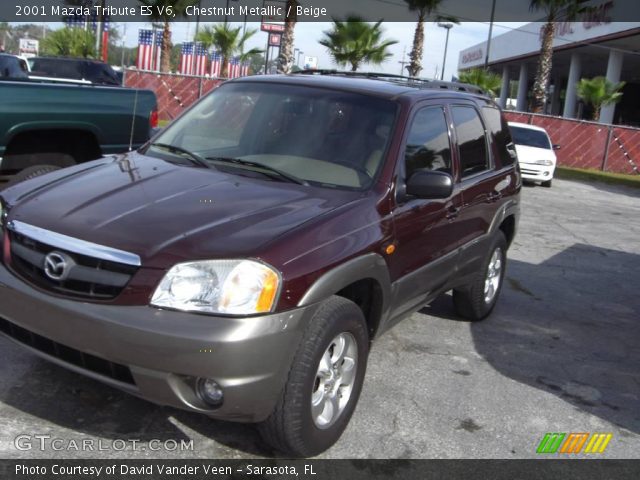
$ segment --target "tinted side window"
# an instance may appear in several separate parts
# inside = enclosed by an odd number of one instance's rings
[[[499,109],[492,107],[483,107],[484,116],[489,130],[492,136],[494,147],[494,155],[496,155],[501,165],[504,166],[510,165],[514,163],[515,159],[509,152],[507,147],[512,141],[510,130],[507,124],[504,120]]]
[[[431,107],[420,110],[416,115],[410,129],[405,150],[406,179],[410,178],[415,171],[421,169],[436,170],[451,173],[451,153],[450,142],[446,119],[442,107]]]
[[[116,75],[112,68],[108,65],[96,63],[88,62],[84,65],[86,70],[84,77],[91,82],[96,83],[114,85],[118,85],[119,83]]]
[[[460,165],[462,177],[469,176],[489,169],[489,162],[484,128],[478,113],[473,107],[459,106],[452,107],[453,121],[455,126],[460,156]]]
[[[79,80],[83,77],[80,65],[80,62],[69,60],[45,59],[36,59],[33,64],[32,69],[35,75],[47,76],[57,78],[63,78]]]

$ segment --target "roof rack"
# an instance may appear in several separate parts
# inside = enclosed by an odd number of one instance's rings
[[[384,73],[376,72],[360,72],[342,71],[334,69],[322,69],[314,70],[306,69],[291,73],[293,74],[304,75],[332,75],[359,78],[367,78],[386,81],[406,86],[422,89],[443,89],[469,93],[486,96],[490,95],[479,87],[474,85],[457,82],[451,82],[415,77]]]

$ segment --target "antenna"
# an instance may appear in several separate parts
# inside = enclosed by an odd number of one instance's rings
[[[404,75],[405,71],[404,70],[406,64],[411,63],[406,61],[405,62],[406,56],[406,46],[404,46],[403,50],[402,61],[397,62],[400,64],[401,64],[401,70],[400,75]]]
[[[134,101],[133,114],[131,124],[130,138],[129,147],[129,152],[133,151],[132,150],[134,133],[136,116],[137,112],[137,107],[139,90],[136,87],[135,92]]]

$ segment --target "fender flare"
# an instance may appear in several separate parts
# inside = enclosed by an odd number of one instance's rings
[[[516,228],[519,218],[520,210],[520,206],[518,200],[512,199],[503,204],[496,212],[487,233],[491,235],[497,231],[504,220],[509,216],[514,216],[516,221]]]
[[[298,307],[307,306],[321,301],[335,294],[349,285],[361,280],[373,279],[380,285],[382,296],[381,317],[385,318],[389,308],[391,296],[391,284],[389,272],[386,262],[382,256],[376,253],[369,253],[349,260],[335,267],[318,278],[307,290],[298,303]]]

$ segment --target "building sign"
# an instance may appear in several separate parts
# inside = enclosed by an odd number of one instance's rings
[[[39,48],[39,41],[34,39],[19,39],[19,55],[27,57],[33,57],[38,56]]]
[[[269,33],[269,43],[268,43],[270,47],[280,47],[282,35],[279,33]]]
[[[261,30],[268,32],[284,32],[285,28],[286,10],[286,2],[283,0],[264,0],[263,9],[270,14],[262,16]]]
[[[462,56],[462,65],[477,61],[482,59],[484,55],[483,48],[479,48],[465,53]]]
[[[304,69],[309,70],[316,70],[318,67],[318,57],[306,56],[304,58]]]

